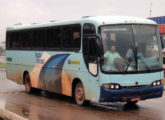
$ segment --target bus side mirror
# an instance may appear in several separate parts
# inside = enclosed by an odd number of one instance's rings
[[[103,55],[103,46],[101,36],[100,34],[97,34],[97,52],[99,57],[101,58]]]

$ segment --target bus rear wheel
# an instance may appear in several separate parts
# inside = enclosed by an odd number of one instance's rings
[[[30,75],[28,74],[26,74],[25,79],[25,92],[30,93],[32,92],[31,82],[30,77]]]
[[[88,104],[89,102],[85,100],[85,94],[83,84],[80,82],[78,82],[75,87],[75,95],[74,93],[75,97],[74,95],[76,103],[79,105],[83,106]]]

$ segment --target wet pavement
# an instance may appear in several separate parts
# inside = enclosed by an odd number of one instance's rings
[[[4,71],[0,71],[0,91],[0,104],[0,108],[2,108],[17,114],[25,118],[33,120],[88,120],[165,120],[165,104],[164,106],[165,101],[165,97],[150,100],[142,101],[133,106],[129,106],[124,103],[120,103],[100,104],[95,104],[93,103],[88,106],[85,107],[77,106],[70,97],[68,97],[47,92],[43,92],[40,94],[28,94],[24,92],[24,87],[16,84],[12,82],[5,79],[5,73]],[[2,80],[2,76],[4,77]]]
[[[15,90],[23,90],[24,92],[24,86],[20,85],[17,84],[7,79],[6,78],[6,73],[4,69],[0,68],[0,92],[5,92]]]

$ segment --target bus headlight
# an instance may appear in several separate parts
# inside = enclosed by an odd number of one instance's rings
[[[110,84],[110,89],[114,89],[115,87],[115,85],[114,84]]]
[[[152,85],[155,86],[158,84],[155,82],[153,82]]]
[[[157,81],[157,85],[160,85],[162,83],[159,81]]]
[[[120,85],[113,83],[114,84],[111,83],[109,84],[103,84],[102,86],[107,89],[111,89],[115,90],[120,89]]]
[[[161,85],[161,81],[159,79],[158,81],[154,81],[152,84],[152,86],[157,86]]]
[[[115,89],[119,89],[120,87],[117,83],[115,86]]]

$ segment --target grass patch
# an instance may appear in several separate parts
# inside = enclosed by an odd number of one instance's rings
[[[5,68],[6,66],[6,64],[1,62],[0,63],[0,68]]]

